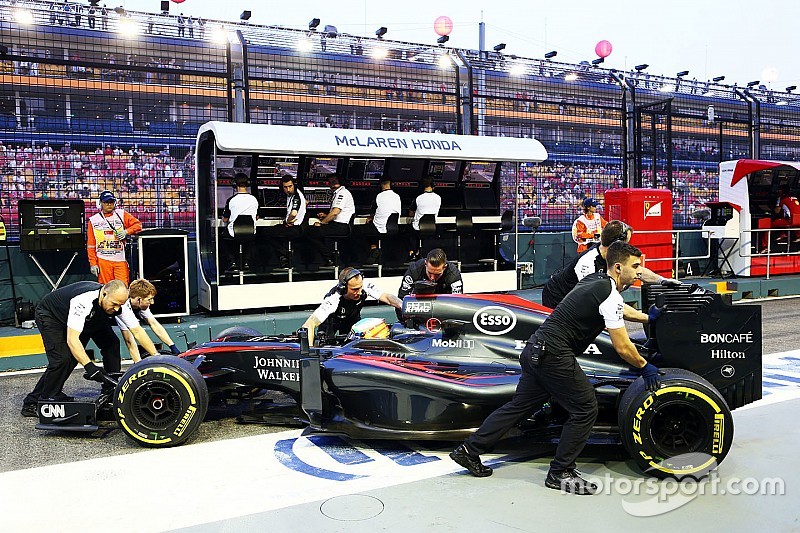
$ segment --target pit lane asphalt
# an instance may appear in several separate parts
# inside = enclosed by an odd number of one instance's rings
[[[37,419],[22,417],[19,413],[24,396],[32,389],[39,377],[39,372],[23,375],[0,375],[0,431],[3,436],[0,451],[0,472],[4,472],[94,458],[145,452],[147,450],[134,443],[118,429],[97,432],[91,436],[79,433],[72,434],[40,431],[34,429]],[[762,308],[763,354],[786,351],[800,347],[800,331],[797,326],[800,321],[800,307],[797,299],[781,299],[757,302]],[[235,418],[216,418],[202,423],[192,442],[204,442],[244,437],[282,431],[287,428],[252,424],[244,425],[236,423]],[[99,386],[82,378],[80,372],[75,371],[66,384],[64,391],[79,398],[91,399],[99,392]],[[211,408],[210,415],[223,414]]]

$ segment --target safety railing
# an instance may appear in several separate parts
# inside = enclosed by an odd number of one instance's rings
[[[740,246],[738,252],[739,257],[745,258],[750,257],[766,258],[766,279],[770,279],[771,257],[800,256],[800,240],[795,241],[793,234],[800,235],[800,227],[781,227],[779,228],[762,228],[741,231],[742,237],[746,234],[751,234],[751,240],[747,241],[743,239],[741,242],[756,242],[756,250],[762,249],[762,252],[752,253],[742,253],[744,246]],[[785,252],[772,252],[773,232],[786,233],[786,243],[776,243],[778,249],[786,248]],[[760,243],[765,241],[760,237],[765,233],[768,235],[765,243],[765,248],[761,248]],[[798,246],[798,250],[792,251],[791,248],[793,244]],[[746,248],[752,250],[752,245]],[[753,241],[753,237],[758,240]]]

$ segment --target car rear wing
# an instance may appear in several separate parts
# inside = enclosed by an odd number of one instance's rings
[[[662,366],[681,368],[692,371],[706,379],[718,389],[732,410],[762,398],[762,314],[760,305],[732,305],[730,296],[710,292],[696,285],[685,285],[675,288],[658,285],[645,285],[642,289],[643,309],[647,309],[653,304],[666,307],[663,315],[647,333],[652,342],[663,357]]]

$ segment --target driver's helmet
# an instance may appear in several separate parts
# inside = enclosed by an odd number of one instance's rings
[[[373,338],[383,339],[389,337],[390,329],[383,318],[363,318],[353,325],[348,336],[348,340],[361,339],[375,339]]]

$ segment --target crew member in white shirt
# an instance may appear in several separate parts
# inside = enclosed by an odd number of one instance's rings
[[[321,212],[317,214],[318,220],[311,229],[309,239],[319,252],[323,261],[323,266],[334,266],[332,251],[325,243],[326,237],[340,237],[350,235],[349,225],[355,213],[355,204],[351,193],[341,183],[339,177],[335,174],[331,174],[328,179],[329,186],[333,193],[330,209],[328,213]]]
[[[364,235],[371,237],[370,248],[365,264],[376,264],[380,262],[381,258],[381,251],[378,247],[378,236],[387,234],[387,221],[392,214],[401,214],[401,197],[391,189],[391,179],[387,176],[383,176],[380,180],[380,184],[381,192],[376,196],[373,214],[370,218],[370,223],[364,225]]]
[[[409,242],[409,259],[415,259],[419,257],[420,253],[418,249],[419,239],[419,224],[422,217],[427,214],[433,214],[435,218],[439,213],[442,201],[441,197],[433,191],[433,178],[429,176],[422,179],[423,192],[415,199],[410,209],[409,215],[413,217],[409,233],[410,237]]]
[[[257,216],[259,206],[258,201],[249,191],[249,185],[250,181],[248,176],[242,173],[237,173],[234,178],[234,182],[236,190],[235,194],[228,199],[222,215],[224,224],[227,224],[227,239],[224,240],[227,243],[228,255],[227,261],[230,266],[229,270],[237,268],[236,258],[238,254],[238,245],[233,241],[234,233],[234,226],[236,221],[239,217],[248,216],[253,218],[253,231],[255,234],[255,221],[258,217]],[[249,269],[249,243],[244,243],[244,263],[243,267],[245,270]]]

